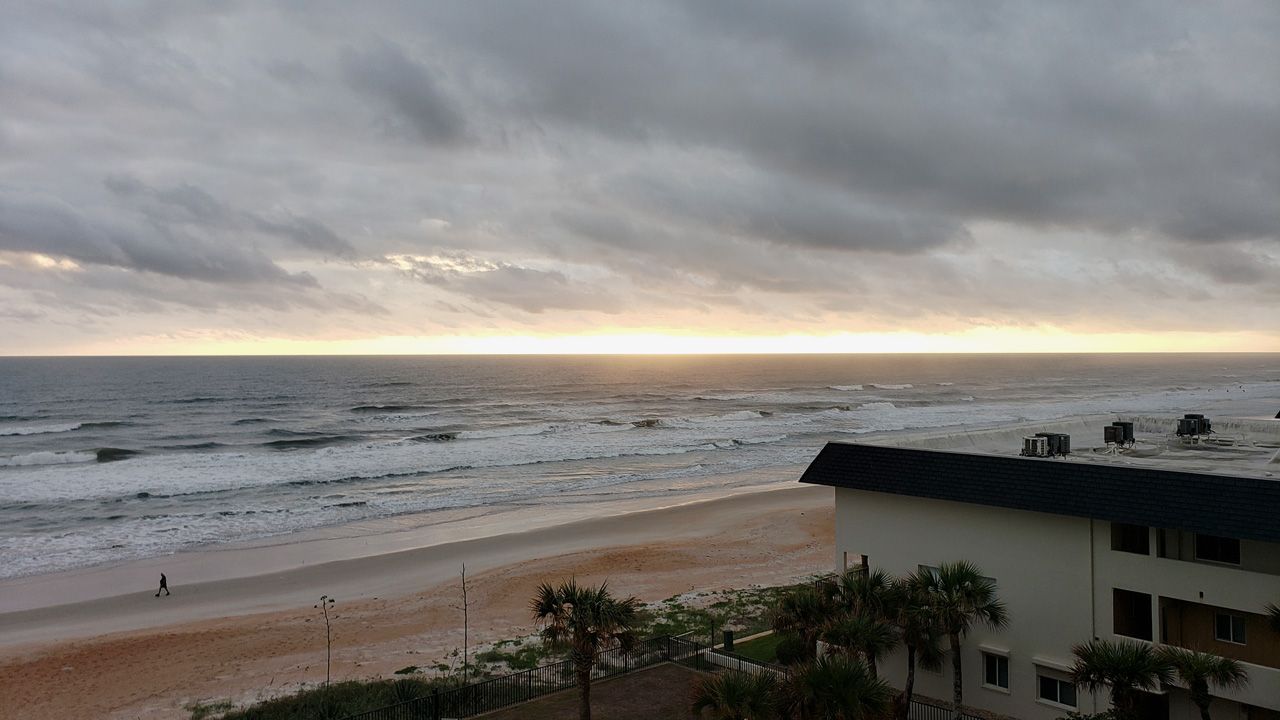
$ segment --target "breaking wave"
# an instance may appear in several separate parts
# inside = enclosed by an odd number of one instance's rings
[[[278,450],[287,450],[309,448],[323,447],[348,442],[359,439],[355,436],[345,435],[319,435],[310,437],[303,437],[271,441],[261,444],[265,447]]]
[[[0,428],[0,436],[20,436],[67,432],[77,430],[83,425],[80,423],[66,423],[62,424],[35,426],[24,426]]]
[[[138,454],[137,451],[119,448],[106,447],[93,450],[65,451],[41,451],[4,457],[0,457],[0,467],[17,467],[51,465],[58,465],[93,462],[111,462],[126,459]]]
[[[899,390],[912,389],[914,386],[908,383],[900,384],[874,384],[874,383],[869,386],[881,390]]]
[[[828,389],[844,392],[851,392],[862,391],[865,387],[860,384],[854,384],[852,385],[836,385],[828,386]]]

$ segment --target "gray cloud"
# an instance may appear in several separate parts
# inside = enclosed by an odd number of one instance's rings
[[[1275,329],[1272,314],[1280,281],[1280,8],[1260,1],[1221,9],[1198,3],[1018,5],[808,1],[781,6],[766,0],[588,3],[575,0],[350,4],[322,0],[309,4],[18,4],[0,27],[0,323],[64,322],[92,314],[159,325],[176,320],[297,332],[332,326],[407,335],[432,331],[418,310],[434,307],[450,330],[590,331],[594,326],[728,329],[741,332],[926,329],[1026,323],[1031,314],[1064,329],[1095,326],[1108,307],[1123,305],[1150,328]],[[75,261],[81,270],[33,265],[27,252]],[[1171,301],[1192,295],[1204,301],[1192,312]],[[419,258],[406,270],[381,258]],[[249,318],[247,308],[270,309],[272,319]]]
[[[342,72],[353,89],[371,96],[384,103],[396,113],[395,118],[408,124],[422,140],[428,143],[449,144],[457,142],[463,138],[465,124],[461,116],[444,95],[431,71],[422,64],[408,57],[400,47],[386,42],[381,42],[365,48],[344,50],[340,59]]]

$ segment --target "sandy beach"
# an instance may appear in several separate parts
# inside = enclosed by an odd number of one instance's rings
[[[477,645],[532,632],[525,604],[536,583],[574,575],[590,583],[607,579],[616,590],[652,602],[688,591],[780,584],[830,568],[833,526],[831,489],[795,486],[798,469],[770,489],[721,497],[684,498],[679,505],[646,509],[635,503],[598,507],[584,519],[584,509],[526,509],[482,517],[452,516],[430,526],[405,527],[406,519],[350,527],[103,568],[15,579],[0,585],[0,718],[90,717],[188,718],[185,706],[198,701],[225,700],[242,703],[322,679],[324,640],[312,606],[322,593],[338,598],[338,619],[334,625],[334,677],[344,679],[388,675],[407,665],[429,665],[462,644],[457,572],[465,561],[471,586],[471,643]],[[174,596],[156,599],[153,595],[160,570],[168,571]]]

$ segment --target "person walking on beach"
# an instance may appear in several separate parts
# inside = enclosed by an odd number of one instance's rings
[[[164,573],[161,573],[160,580],[160,585],[159,589],[155,595],[155,597],[159,597],[162,590],[167,597],[171,594],[168,588],[167,583],[167,579]]]

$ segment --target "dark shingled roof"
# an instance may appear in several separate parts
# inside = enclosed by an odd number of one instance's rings
[[[1280,542],[1280,480],[1048,459],[990,455],[900,447],[829,442],[803,473],[800,482],[838,487],[1176,529],[1235,538]]]

